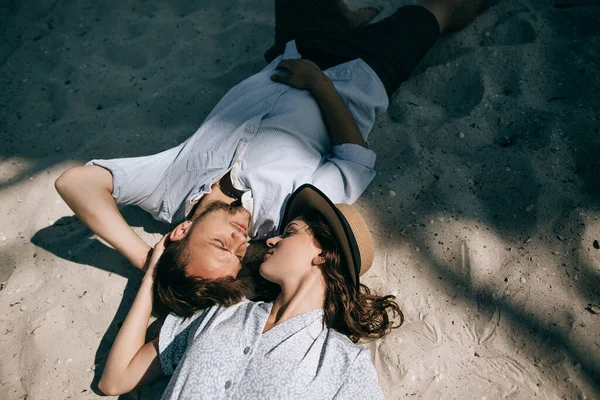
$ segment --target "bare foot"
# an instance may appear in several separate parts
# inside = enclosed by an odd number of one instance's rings
[[[381,11],[381,7],[365,7],[359,9],[355,11],[348,10],[348,12],[343,14],[344,18],[347,22],[348,28],[352,29],[366,24],[373,20]]]
[[[348,8],[348,7],[343,0],[337,0],[336,3],[338,9],[346,24],[349,29],[355,28],[366,24],[372,20],[381,12],[382,8],[380,7],[364,7],[354,11]]]
[[[483,0],[461,0],[462,4],[454,11],[446,27],[446,30],[451,31],[457,31],[463,28],[471,23],[483,9]]]

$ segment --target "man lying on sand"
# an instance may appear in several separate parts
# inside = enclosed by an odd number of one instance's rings
[[[388,108],[388,98],[409,75],[445,28],[458,28],[475,17],[479,2],[466,0],[420,0],[419,5],[399,8],[392,16],[365,26],[378,12],[369,8],[351,12],[341,0],[278,0],[275,5],[276,15],[275,44],[265,55],[269,65],[233,88],[223,97],[194,135],[178,146],[151,156],[93,161],[65,172],[56,182],[58,192],[81,220],[122,254],[136,267],[143,268],[151,248],[127,225],[116,205],[136,204],[159,220],[179,224],[170,234],[165,256],[174,268],[171,284],[183,296],[190,293],[228,293],[226,288],[238,274],[247,246],[247,237],[266,238],[276,233],[288,196],[302,185],[309,183],[320,189],[335,203],[351,204],[361,195],[374,177],[375,155],[365,144],[376,118]]]

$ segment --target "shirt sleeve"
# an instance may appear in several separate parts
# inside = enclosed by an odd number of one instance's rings
[[[370,359],[370,353],[368,349],[362,349],[354,361],[348,372],[340,389],[336,394],[334,400],[346,400],[351,399],[361,400],[368,399],[372,400],[385,399],[378,382],[377,372]]]
[[[110,171],[113,177],[113,190],[112,194],[117,204],[122,205],[137,205],[150,213],[157,219],[163,220],[160,215],[163,210],[166,190],[166,175],[181,149],[183,144],[174,148],[149,156],[113,159],[94,159],[85,165],[95,165],[100,166]]]
[[[327,157],[325,161],[314,173],[312,179],[312,184],[320,189],[330,198],[333,203],[341,203],[352,204],[362,195],[375,176],[375,172],[374,168],[376,159],[376,155],[373,151],[356,144],[346,143],[333,147],[333,153]]]
[[[188,318],[179,317],[173,314],[169,314],[165,320],[159,334],[159,358],[164,375],[168,376],[173,374],[189,345],[195,337],[199,327],[210,309],[208,309]]]

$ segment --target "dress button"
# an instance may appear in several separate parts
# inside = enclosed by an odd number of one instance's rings
[[[244,354],[247,355],[251,352],[251,348],[252,347],[248,346],[244,349]]]
[[[250,127],[249,131],[252,133],[256,130],[255,129],[254,127]]]
[[[225,384],[225,389],[230,389],[232,386],[232,382],[231,380],[227,380]]]

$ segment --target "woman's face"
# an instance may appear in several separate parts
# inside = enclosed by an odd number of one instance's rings
[[[321,249],[317,246],[306,222],[301,219],[295,219],[287,225],[282,235],[268,239],[267,244],[270,248],[267,254],[263,257],[263,262],[260,267],[260,273],[267,280],[281,285],[286,280],[293,280],[300,279],[304,275],[311,271],[314,266],[323,262],[320,256]]]

